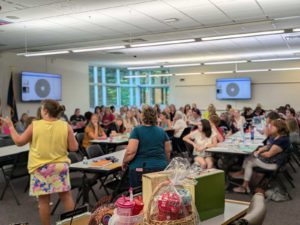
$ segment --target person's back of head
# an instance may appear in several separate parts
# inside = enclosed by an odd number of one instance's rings
[[[280,115],[276,112],[274,111],[272,111],[268,113],[266,118],[270,121],[269,122],[273,121],[274,120],[280,119]]]
[[[157,125],[157,114],[156,110],[149,106],[147,106],[143,108],[142,113],[142,120],[145,125],[150,125],[154,126]]]
[[[286,120],[286,123],[290,133],[298,133],[299,135],[299,126],[296,120],[297,119],[291,118],[290,118]]]
[[[43,100],[41,106],[42,104],[42,110],[45,110],[48,114],[48,116],[54,118],[58,118],[60,114],[63,110],[62,106],[56,101],[55,100],[47,99],[45,100]]]

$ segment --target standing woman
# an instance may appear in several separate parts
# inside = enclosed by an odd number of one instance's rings
[[[54,193],[58,193],[60,198],[63,203],[65,211],[69,211],[74,210],[74,202],[70,190],[69,165],[70,161],[68,157],[68,149],[71,151],[77,151],[78,145],[71,127],[64,121],[58,119],[59,114],[62,112],[62,108],[55,100],[43,100],[41,108],[41,113],[42,119],[34,121],[28,127],[23,134],[18,135],[10,119],[2,119],[8,126],[10,130],[11,136],[17,146],[22,146],[30,142],[30,147],[28,165],[28,170],[30,174],[30,196],[37,196],[39,201],[39,212],[42,225],[50,225],[50,196]]]

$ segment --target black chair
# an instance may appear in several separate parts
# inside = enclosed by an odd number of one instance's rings
[[[104,155],[104,153],[102,149],[99,145],[90,145],[86,150],[87,155],[89,159],[97,157]]]
[[[0,196],[0,200],[2,200],[8,188],[12,191],[14,197],[18,205],[20,205],[20,201],[18,199],[15,191],[11,181],[20,178],[27,177],[29,181],[29,176],[27,167],[28,161],[28,152],[24,152],[15,156],[6,158],[0,162],[1,171],[3,175],[5,182],[4,188]]]
[[[79,149],[78,148],[79,153],[83,156],[81,157],[87,156],[86,152],[83,146],[82,145],[83,140],[84,136],[84,133],[77,133],[76,136],[75,136],[78,143]]]
[[[264,175],[262,179],[260,181],[258,185],[260,187],[267,189],[271,182],[273,181],[277,182],[279,186],[283,189],[283,191],[287,193],[290,200],[292,200],[292,198],[288,191],[281,177],[282,174],[294,189],[295,186],[292,181],[291,176],[288,171],[287,168],[288,163],[291,151],[291,147],[283,153],[282,154],[282,162],[280,166],[278,166],[277,170],[268,170],[257,167],[254,168],[254,171],[258,173],[262,173]]]
[[[186,144],[183,140],[183,138],[191,132],[191,127],[186,127],[183,131],[180,137],[181,138],[175,138],[175,136],[172,140],[172,157],[174,157],[178,156],[186,158],[190,156],[189,155],[187,149]]]
[[[89,187],[89,191],[91,191],[96,201],[98,201],[98,198],[93,188],[97,183],[97,178],[93,177],[87,177],[86,175],[82,176],[73,176],[72,178],[72,173],[70,173],[71,179],[70,177],[71,186],[71,190],[78,189],[78,192],[76,198],[76,206],[83,197],[83,185],[85,185]],[[68,156],[70,159],[72,164],[80,161],[80,156],[75,152],[70,152]],[[51,212],[51,214],[52,216],[55,212],[57,208],[60,203],[60,199],[58,199]]]

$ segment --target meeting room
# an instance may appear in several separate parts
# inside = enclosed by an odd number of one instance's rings
[[[0,0],[0,225],[283,225],[300,225],[298,209],[300,202],[300,84],[300,0],[295,0]]]

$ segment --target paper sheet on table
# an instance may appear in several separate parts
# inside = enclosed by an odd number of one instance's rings
[[[94,167],[104,167],[109,165],[113,163],[112,162],[111,160],[102,160],[95,162],[91,163],[91,165],[89,166]]]

